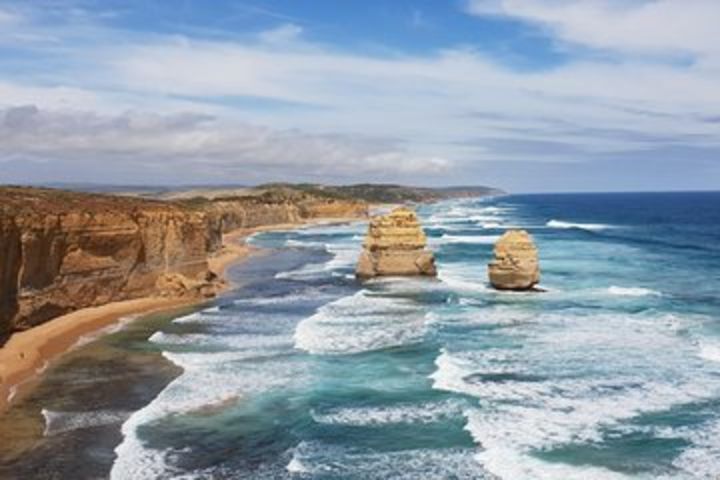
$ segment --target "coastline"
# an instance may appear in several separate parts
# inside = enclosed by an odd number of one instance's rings
[[[83,337],[98,334],[104,329],[126,319],[136,319],[147,315],[205,303],[209,299],[194,297],[190,298],[150,296],[136,299],[114,302],[99,306],[84,308],[56,318],[25,331],[14,333],[0,350],[0,415],[6,412],[14,402],[30,391],[49,364],[73,348]],[[246,243],[248,237],[256,233],[327,224],[335,224],[363,220],[356,217],[341,218],[325,218],[313,219],[300,223],[289,223],[234,230],[223,235],[222,248],[207,259],[209,269],[216,274],[222,283],[221,293],[236,286],[229,282],[226,274],[229,267],[262,251]]]

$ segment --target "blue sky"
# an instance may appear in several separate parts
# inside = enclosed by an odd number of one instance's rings
[[[431,185],[487,183],[514,191],[558,191],[718,189],[720,179],[720,3],[715,0],[363,0],[172,1],[68,0],[0,1],[0,183],[77,182],[149,184],[166,183],[255,183],[267,181],[394,182]]]

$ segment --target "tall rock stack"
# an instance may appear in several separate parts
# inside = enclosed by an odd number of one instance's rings
[[[383,216],[377,216],[371,219],[368,231],[358,263],[356,273],[357,278],[369,278],[377,276],[433,276],[437,275],[433,253],[426,249],[426,238],[414,210],[402,206]]]
[[[493,287],[500,290],[530,290],[539,282],[540,276],[538,251],[531,237],[526,230],[509,230],[498,240],[494,248],[494,258],[488,266],[489,280]]]

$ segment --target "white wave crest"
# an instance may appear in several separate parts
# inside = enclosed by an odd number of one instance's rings
[[[130,416],[132,412],[113,410],[102,410],[70,412],[66,411],[55,411],[43,408],[41,412],[44,418],[45,422],[44,436],[50,436],[75,430],[114,424],[122,422]]]
[[[591,231],[599,231],[607,229],[614,228],[613,226],[605,224],[581,223],[568,222],[559,220],[552,219],[546,223],[546,226],[551,228],[566,229],[581,229]]]
[[[462,417],[464,404],[458,401],[445,401],[443,402],[427,402],[419,404],[406,404],[372,407],[351,407],[339,408],[318,412],[312,412],[313,419],[318,423],[334,425],[367,426],[375,426],[393,424],[422,424],[433,423],[453,418]]]
[[[650,296],[663,296],[660,292],[647,288],[641,287],[628,287],[610,286],[607,290],[608,294],[619,296],[637,297]]]
[[[475,460],[473,450],[464,448],[430,449],[421,449],[381,452],[344,448],[327,443],[304,441],[294,448],[292,458],[286,468],[290,472],[313,478],[317,476],[324,478],[361,478],[410,480],[425,479],[488,480],[494,477],[485,473]]]
[[[498,235],[452,235],[444,234],[439,238],[445,243],[456,243],[479,244],[493,244],[501,237]]]
[[[697,361],[697,347],[684,336],[677,334],[679,323],[702,322],[692,318],[682,319],[654,314],[536,314],[534,322],[503,327],[501,346],[480,350],[442,351],[436,360],[437,369],[431,376],[433,388],[469,395],[478,399],[484,407],[468,411],[468,429],[482,449],[477,459],[490,471],[504,478],[622,478],[619,474],[599,468],[549,463],[534,457],[532,452],[551,449],[564,445],[602,442],[604,429],[620,427],[633,428],[627,421],[643,414],[666,411],[680,405],[717,398],[720,393],[720,379],[714,366]],[[697,454],[707,458],[709,447],[700,446]],[[494,316],[496,311],[490,308],[485,315]],[[506,316],[507,309],[497,310]]]
[[[317,313],[299,323],[294,334],[296,347],[314,354],[349,354],[403,345],[419,341],[425,335],[425,314],[414,305],[401,299],[374,295],[365,289],[354,294],[331,303],[320,308]]]
[[[698,354],[700,358],[714,362],[720,362],[720,342],[700,341],[700,350]]]

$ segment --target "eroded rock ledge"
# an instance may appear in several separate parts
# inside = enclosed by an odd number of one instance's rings
[[[357,278],[369,278],[377,276],[415,276],[419,275],[430,276],[435,276],[437,272],[433,253],[426,249],[426,237],[414,211],[405,207],[401,207],[394,210],[387,215],[374,217],[370,222],[368,231],[358,263],[356,273]]]

